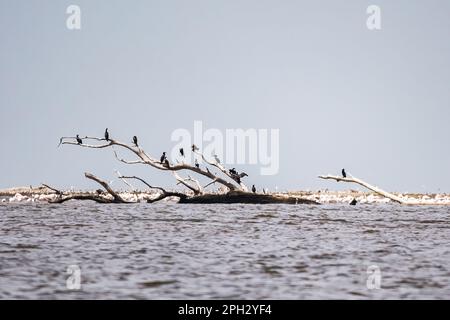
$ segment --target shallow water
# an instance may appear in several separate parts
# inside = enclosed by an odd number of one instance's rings
[[[355,207],[344,205],[303,206],[299,205],[190,205],[164,204],[102,205],[85,202],[73,202],[60,205],[36,204],[14,204],[0,205],[0,298],[51,299],[326,299],[389,299],[398,298],[421,299],[425,298],[450,299],[450,213],[448,207],[405,207],[397,205],[360,205]],[[81,290],[69,290],[66,286],[68,265],[78,265],[81,269]],[[378,275],[367,273],[368,267],[374,265],[379,269],[381,289],[367,289],[367,279]]]

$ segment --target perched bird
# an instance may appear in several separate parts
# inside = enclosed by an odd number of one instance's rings
[[[104,135],[106,141],[109,141],[109,137],[108,128],[106,128]]]
[[[355,198],[350,202],[350,206],[351,205],[353,206],[357,204],[357,200]]]
[[[241,179],[239,175],[237,174],[232,174],[231,177],[234,180],[239,184],[241,183]]]
[[[192,146],[192,152],[199,150],[199,149],[194,143]]]
[[[213,156],[217,164],[220,164],[220,160],[216,154],[213,155]]]
[[[169,168],[170,166],[170,164],[167,158],[166,160],[165,158],[164,162],[166,167]]]
[[[256,193],[256,188],[254,184],[252,187],[252,192],[255,193]]]
[[[236,172],[235,168],[231,168],[233,169],[229,169],[229,173],[232,174],[230,175],[237,174],[237,170]]]
[[[184,150],[185,149],[181,148],[179,150],[181,156],[184,157]]]
[[[82,144],[82,140],[77,133],[76,138],[76,140],[78,144]]]
[[[198,168],[199,168],[199,164],[196,158],[195,161],[195,167]]]
[[[133,143],[134,143],[137,148],[138,146],[138,141],[137,136],[133,136]]]
[[[99,189],[98,190],[97,188],[96,193],[99,195],[103,194],[103,190]]]
[[[162,157],[161,155],[160,162],[161,164],[165,162],[166,158],[166,152],[163,152]]]
[[[247,176],[249,175],[244,172],[243,172],[239,174],[240,178],[242,178]]]
[[[342,169],[342,175],[345,179],[347,176],[345,170],[346,169]]]

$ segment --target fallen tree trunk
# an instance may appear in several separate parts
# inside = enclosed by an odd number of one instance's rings
[[[230,192],[226,194],[208,194],[180,199],[179,203],[194,204],[231,204],[235,203],[244,204],[305,204],[318,205],[319,203],[312,200],[294,197],[289,197],[273,195],[262,194],[258,194],[246,192]]]
[[[442,205],[442,203],[432,202],[434,201],[428,201],[412,200],[397,196],[391,193],[381,189],[366,182],[358,178],[352,176],[348,177],[344,177],[331,175],[319,175],[318,177],[321,179],[330,180],[334,180],[338,182],[343,181],[343,182],[354,183],[362,186],[397,203],[407,205]]]

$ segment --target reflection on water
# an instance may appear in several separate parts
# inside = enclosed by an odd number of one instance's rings
[[[62,205],[32,204],[16,204],[0,205],[0,298],[67,299],[306,299],[329,298],[333,299],[450,298],[450,221],[448,207],[405,207],[394,205],[362,205],[354,207],[341,205],[306,206],[284,205],[187,205],[165,204],[101,205],[90,203],[73,202]],[[67,267],[76,264],[81,268],[81,290],[67,290]],[[366,283],[368,277],[367,268],[373,265],[379,267],[381,274],[381,289],[368,290]]]

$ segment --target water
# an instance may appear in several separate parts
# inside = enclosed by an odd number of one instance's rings
[[[427,298],[450,299],[450,220],[448,207],[407,207],[396,205],[361,205],[354,207],[343,205],[304,206],[286,205],[187,205],[165,204],[101,205],[85,202],[73,202],[62,205],[36,204],[16,204],[0,205],[0,298],[49,299],[330,299],[392,299],[397,298],[420,299]],[[69,290],[66,286],[68,265],[78,265],[81,269],[81,290]],[[380,289],[367,289],[368,276],[376,284],[375,274],[367,274],[367,267],[374,265],[381,271]]]

